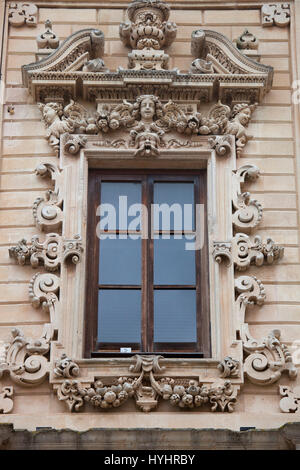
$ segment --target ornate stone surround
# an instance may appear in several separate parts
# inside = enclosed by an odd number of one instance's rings
[[[237,166],[236,161],[250,137],[246,128],[256,107],[271,87],[273,70],[248,58],[219,32],[199,30],[193,33],[191,45],[194,58],[189,75],[176,70],[167,70],[168,56],[162,48],[169,46],[176,36],[176,24],[168,22],[169,6],[158,0],[135,0],[128,8],[129,23],[120,25],[120,35],[125,45],[130,46],[128,69],[109,73],[103,61],[104,36],[101,31],[87,29],[75,33],[41,61],[23,67],[23,81],[39,105],[45,125],[48,142],[55,149],[58,159],[57,164],[40,164],[36,170],[37,178],[50,178],[53,183],[51,189],[33,202],[33,215],[37,228],[46,235],[34,237],[29,243],[23,239],[9,250],[10,256],[20,265],[28,264],[43,271],[34,274],[29,286],[29,297],[33,306],[50,313],[41,338],[36,339],[26,338],[19,329],[13,329],[10,342],[0,344],[0,375],[9,374],[12,381],[21,386],[39,385],[47,376],[60,401],[65,401],[71,411],[80,411],[84,405],[104,409],[120,406],[133,397],[139,409],[147,412],[157,407],[159,400],[165,400],[177,407],[226,412],[232,412],[246,377],[254,384],[267,385],[278,381],[285,370],[292,380],[298,374],[288,349],[280,340],[280,331],[274,330],[264,339],[253,338],[245,318],[246,309],[253,304],[262,305],[267,295],[260,279],[245,275],[234,278],[234,271],[245,271],[251,265],[271,264],[283,256],[283,249],[269,238],[265,241],[252,234],[262,219],[263,209],[260,203],[243,190],[243,185],[260,177],[259,169],[253,165]],[[83,359],[84,292],[86,249],[87,184],[89,168],[140,168],[207,168],[208,186],[208,214],[212,358],[208,359],[167,359],[160,356],[135,355],[131,358]],[[13,387],[5,387],[0,394],[0,412],[9,413],[12,409]],[[283,399],[282,412],[288,408],[287,399]],[[281,388],[281,395],[288,396],[289,391]]]

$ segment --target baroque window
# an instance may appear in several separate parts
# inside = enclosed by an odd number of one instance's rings
[[[75,32],[59,46],[52,33],[48,48],[34,63],[22,66],[23,83],[39,106],[46,129],[46,138],[58,157],[56,163],[41,164],[36,168],[37,177],[50,177],[54,183],[52,189],[34,201],[33,214],[38,230],[46,232],[28,242],[23,239],[8,252],[21,265],[27,264],[45,269],[33,276],[29,286],[29,296],[34,308],[43,307],[50,317],[39,340],[24,337],[20,330],[14,328],[9,345],[0,345],[1,367],[17,383],[32,385],[40,383],[48,376],[59,399],[65,402],[71,411],[80,411],[87,403],[99,410],[121,406],[132,396],[142,411],[154,410],[160,398],[182,408],[210,407],[211,411],[232,412],[246,377],[258,386],[277,382],[285,370],[292,380],[297,374],[288,348],[281,342],[279,329],[260,339],[253,338],[245,317],[247,305],[264,303],[266,293],[261,281],[253,276],[234,274],[254,265],[271,264],[283,255],[283,249],[269,238],[265,241],[251,233],[261,221],[263,209],[259,201],[250,197],[249,184],[260,176],[259,168],[250,164],[241,166],[238,159],[249,139],[247,128],[253,113],[272,86],[273,69],[249,58],[221,33],[199,29],[191,34],[191,51],[194,58],[188,73],[168,69],[168,56],[162,48],[170,45],[176,36],[176,25],[169,21],[170,8],[161,0],[134,0],[127,9],[129,22],[120,24],[120,39],[129,47],[128,68],[109,71],[104,62],[104,35],[100,30],[86,29]],[[186,236],[197,236],[203,231],[203,248],[199,250],[182,250],[181,228],[174,219],[168,238],[164,238],[164,229],[151,207],[160,202],[192,207]],[[116,213],[114,224],[101,225],[101,201],[118,209],[116,198],[126,196],[130,207],[143,202],[141,222],[121,223]],[[197,205],[204,207],[201,224],[197,224]],[[42,35],[37,43],[45,44]]]
[[[90,171],[89,180],[90,187],[87,256],[88,267],[86,318],[86,339],[94,346],[92,356],[96,356],[98,351],[120,352],[129,354],[133,352],[168,352],[173,355],[179,352],[196,353],[199,358],[209,355],[209,313],[207,239],[207,227],[204,213],[206,206],[206,173],[204,169],[197,172],[167,170],[153,173],[153,170],[125,174],[119,171],[98,171]],[[197,247],[196,234],[202,232],[202,246]],[[196,228],[196,207],[199,212],[199,222]],[[97,225],[97,210],[102,219]]]

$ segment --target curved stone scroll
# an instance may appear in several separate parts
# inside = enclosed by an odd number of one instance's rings
[[[10,342],[5,345],[5,352],[2,356],[2,360],[0,366],[0,379],[4,372],[8,372],[12,381],[20,385],[31,386],[41,384],[49,372],[49,363],[45,355],[49,352],[50,344],[53,332],[50,324],[46,324],[43,333],[40,338],[36,339],[27,338],[20,329],[16,328],[12,329],[12,338]]]
[[[51,273],[38,273],[33,276],[30,282],[29,287],[29,298],[34,308],[38,308],[41,306],[44,311],[50,314],[50,321],[52,326],[55,331],[58,327],[59,313],[59,303],[57,295],[58,295],[60,284],[60,279],[55,275]]]
[[[244,165],[244,166],[233,172],[233,193],[232,197],[233,213],[233,224],[235,229],[240,232],[246,232],[250,231],[258,225],[262,219],[263,211],[262,205],[256,200],[251,198],[250,192],[241,192],[241,185],[247,181],[255,181],[259,176],[260,172],[259,168],[254,165]]]
[[[61,171],[56,167],[58,166],[48,163],[38,165],[35,171],[37,175],[45,178],[50,177],[54,183],[54,189],[46,192],[45,198],[40,197],[35,200],[33,206],[33,217],[38,228],[43,231],[49,231],[58,230],[61,228],[63,219],[62,207],[63,203],[63,197],[61,187]]]
[[[281,332],[278,330],[271,331],[268,336],[260,340],[255,339],[251,334],[249,330],[249,326],[245,321],[245,311],[247,306],[253,304],[261,305],[264,301],[266,297],[264,287],[261,282],[257,278],[248,276],[242,276],[235,280],[235,290],[239,294],[236,300],[237,315],[239,318],[240,330],[240,334],[243,346],[243,350],[246,357],[244,363],[244,375],[253,383],[259,385],[269,385],[279,380],[283,372],[287,370],[290,379],[295,379],[297,372],[290,353],[286,345],[280,341]]]

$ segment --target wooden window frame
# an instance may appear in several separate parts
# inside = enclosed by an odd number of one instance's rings
[[[133,170],[94,170],[89,170],[88,201],[87,256],[86,262],[88,266],[86,283],[85,340],[85,357],[101,357],[112,353],[116,356],[124,357],[128,354],[119,352],[121,347],[130,347],[132,353],[153,353],[174,356],[182,353],[187,357],[210,357],[209,291],[208,242],[207,240],[206,205],[207,200],[206,170]],[[142,300],[141,339],[140,343],[97,343],[98,305],[98,292],[101,287],[98,282],[99,258],[99,242],[96,233],[96,226],[99,220],[96,216],[96,211],[100,201],[101,181],[140,181],[142,188],[142,203],[148,207],[148,236],[142,239],[142,276],[140,288]],[[159,288],[154,283],[153,275],[154,257],[154,246],[153,237],[148,237],[151,225],[151,215],[150,206],[153,201],[153,189],[154,181],[192,181],[194,185],[194,202],[205,206],[205,213],[204,248],[195,252],[195,264],[196,281],[194,286],[164,286],[159,289],[169,289],[189,288],[196,291],[196,307],[197,343],[154,343],[153,337],[154,321],[154,290]],[[129,286],[101,286],[105,289],[115,288],[128,290]]]

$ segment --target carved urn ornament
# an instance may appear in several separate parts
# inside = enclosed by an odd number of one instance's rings
[[[37,38],[38,46],[48,51],[42,59],[22,67],[23,83],[40,110],[46,137],[57,163],[41,163],[36,169],[36,178],[49,178],[49,190],[33,201],[33,218],[38,230],[45,233],[34,236],[30,241],[23,238],[8,250],[13,263],[39,268],[29,283],[29,300],[35,308],[42,308],[50,318],[40,339],[27,338],[16,328],[7,342],[0,343],[0,374],[5,373],[18,385],[36,385],[48,377],[59,399],[67,404],[70,411],[82,411],[85,406],[107,412],[133,399],[138,409],[147,412],[155,409],[163,399],[176,409],[228,412],[234,411],[238,394],[246,379],[259,386],[275,383],[285,371],[291,380],[298,374],[287,346],[281,342],[281,331],[273,330],[262,339],[255,339],[247,322],[246,311],[252,304],[262,305],[268,293],[259,278],[245,275],[234,278],[234,272],[279,262],[285,250],[269,237],[263,239],[255,233],[263,217],[263,206],[249,191],[249,185],[263,176],[255,165],[237,163],[251,137],[247,130],[253,114],[272,86],[273,68],[256,62],[241,51],[257,48],[257,39],[246,30],[240,37],[236,46],[220,32],[202,29],[194,30],[191,36],[191,61],[189,71],[169,70],[167,49],[176,38],[177,27],[170,19],[170,7],[161,0],[135,0],[127,7],[128,22],[120,25],[120,39],[128,49],[128,67],[109,71],[103,58],[105,40],[102,31],[90,28],[77,31],[60,43],[51,28],[51,21],[46,22],[46,31]],[[207,176],[207,203],[209,218],[208,249],[211,305],[210,320],[213,346],[211,356],[194,360],[137,354],[129,359],[84,359],[81,354],[84,319],[84,296],[81,291],[86,279],[86,215],[88,204],[88,168],[164,168],[205,169]],[[36,20],[36,10],[26,4],[9,7],[10,24],[33,24]],[[265,25],[284,23],[289,18],[286,6],[270,5],[261,9]],[[285,387],[280,389],[282,411],[295,410],[300,402],[299,391]],[[13,387],[0,387],[0,411],[7,413],[12,409]]]

